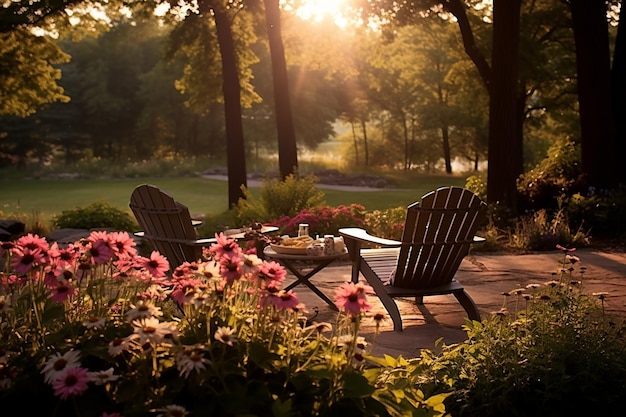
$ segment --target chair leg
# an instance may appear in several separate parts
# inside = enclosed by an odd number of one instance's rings
[[[394,331],[402,332],[402,321],[399,309],[396,303],[392,297],[390,297],[386,290],[386,287],[370,267],[364,261],[361,265],[361,272],[373,289],[390,316],[394,325]]]
[[[415,304],[418,305],[422,305],[424,304],[423,300],[423,296],[416,296],[415,299]]]
[[[470,320],[481,321],[480,313],[476,305],[473,300],[465,290],[455,291],[453,294],[467,313]]]

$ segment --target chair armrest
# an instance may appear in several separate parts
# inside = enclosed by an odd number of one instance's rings
[[[402,246],[402,242],[395,240],[387,239],[378,237],[371,235],[365,230],[361,228],[341,228],[338,232],[345,239],[351,239],[356,240],[362,243],[371,243],[386,247],[397,247]]]
[[[205,246],[217,242],[216,238],[206,238],[191,240],[176,239],[162,238],[151,236],[146,236],[144,231],[133,232],[133,235],[139,238],[142,238],[154,240],[166,242],[177,243],[193,246]]]

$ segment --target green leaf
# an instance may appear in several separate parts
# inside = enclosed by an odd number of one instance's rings
[[[343,379],[344,385],[343,389],[345,397],[350,398],[359,398],[371,395],[375,390],[375,389],[364,376],[356,373],[351,372],[344,375]]]

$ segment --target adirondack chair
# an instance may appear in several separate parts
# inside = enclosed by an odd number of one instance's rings
[[[425,296],[453,294],[472,320],[480,320],[480,314],[476,305],[464,288],[454,277],[462,260],[467,254],[472,243],[485,240],[474,235],[477,229],[485,219],[487,206],[481,199],[469,190],[459,187],[442,187],[423,196],[421,200],[408,206],[403,234],[400,241],[385,239],[373,236],[361,228],[341,228],[339,232],[346,244],[352,264],[352,281],[357,283],[360,272],[372,287],[392,318],[395,331],[402,331],[402,320],[400,312],[394,299],[400,297],[415,297],[416,304],[422,304]]]
[[[215,242],[215,238],[199,239],[195,227],[201,223],[192,219],[187,207],[177,201],[154,185],[143,184],[136,187],[132,193],[129,205],[143,231],[134,234],[149,241],[155,249],[167,258],[170,264],[171,271],[186,261],[191,262],[196,261],[202,256],[202,247]]]

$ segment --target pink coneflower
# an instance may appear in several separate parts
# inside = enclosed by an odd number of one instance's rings
[[[68,244],[65,248],[59,248],[57,243],[55,241],[51,246],[48,252],[48,256],[50,257],[52,263],[55,264],[56,268],[74,268],[76,264],[77,260],[80,255],[80,248],[76,246],[72,243]]]
[[[69,281],[63,279],[57,282],[57,285],[51,288],[50,298],[54,301],[59,303],[64,302],[70,298],[78,294],[78,289],[73,286]]]
[[[156,278],[165,277],[167,272],[170,268],[168,260],[162,255],[157,251],[153,251],[149,258],[141,257],[137,260],[138,264],[143,268],[147,270],[152,276]]]
[[[44,237],[41,237],[36,234],[29,233],[26,235],[21,237],[16,240],[15,245],[22,248],[27,248],[31,250],[34,250],[38,249],[45,254],[49,250],[49,245],[47,241]]]
[[[186,304],[190,302],[198,286],[202,285],[202,282],[198,279],[181,279],[176,282],[171,294],[172,299],[180,305]]]
[[[284,279],[287,273],[285,269],[282,265],[277,262],[273,261],[264,261],[259,267],[258,275],[260,279],[266,282],[273,281],[282,282]]]
[[[241,248],[237,243],[235,239],[230,238],[226,237],[223,233],[215,233],[216,242],[209,247],[208,252],[214,256],[216,260],[220,260],[225,257],[238,257],[242,252]]]
[[[79,367],[74,368],[68,368],[53,382],[52,386],[54,390],[54,394],[64,400],[71,396],[81,395],[88,389],[89,373],[87,369]]]
[[[109,245],[108,240],[99,239],[92,242],[88,250],[91,258],[91,262],[94,264],[103,264],[107,263],[112,259],[114,254],[113,249]]]
[[[214,338],[218,341],[232,347],[235,342],[237,342],[236,331],[228,327],[219,327],[215,333]]]
[[[19,248],[15,247],[13,250],[14,259],[13,257],[13,267],[16,273],[21,274],[25,274],[29,271],[35,266],[45,263],[45,254],[39,248],[33,249],[26,247]]]
[[[372,287],[361,283],[355,284],[351,282],[343,284],[336,292],[336,298],[335,303],[337,307],[352,315],[357,315],[363,312],[368,311],[373,307],[367,302],[366,293],[370,293],[373,291]]]
[[[126,232],[113,232],[108,235],[110,245],[113,250],[114,254],[120,259],[131,258],[137,255],[137,251],[135,247],[136,243],[132,237]]]
[[[238,280],[242,275],[242,265],[238,257],[223,257],[220,261],[220,274],[223,278],[227,285],[232,285],[234,281]]]
[[[269,302],[279,309],[294,309],[301,310],[304,306],[298,299],[295,293],[294,294],[291,290],[289,291],[280,290],[279,292],[268,298]]]
[[[45,383],[51,383],[55,380],[68,368],[75,368],[80,366],[80,350],[71,350],[63,354],[57,353],[53,354],[46,362],[41,372],[44,376]]]

